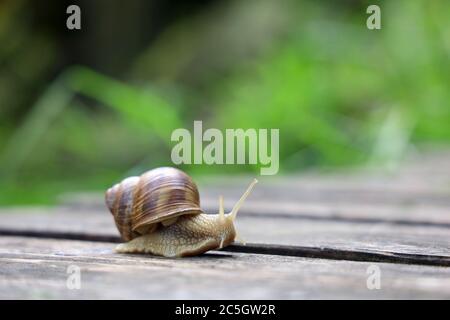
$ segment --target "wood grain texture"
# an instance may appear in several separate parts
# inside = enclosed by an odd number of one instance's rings
[[[106,209],[103,194],[72,194],[61,200],[63,205],[50,208],[0,208],[0,298],[54,298],[221,299],[264,299],[389,298],[414,299],[427,298],[450,299],[450,173],[450,152],[419,157],[407,163],[397,172],[357,170],[330,174],[312,173],[276,178],[263,177],[259,184],[238,215],[237,229],[248,245],[235,244],[222,251],[213,251],[199,257],[179,259],[171,259],[141,255],[126,255],[113,253],[114,243],[120,241],[112,216]],[[253,177],[231,178],[219,178],[196,181],[200,188],[202,208],[211,213],[217,213],[219,195],[224,194],[226,207],[230,209]],[[81,268],[82,290],[69,290],[66,286],[68,265],[76,265]],[[381,275],[381,290],[368,290],[367,283],[369,266],[379,268]]]
[[[250,215],[262,215],[274,217],[301,217],[305,219],[319,219],[370,223],[382,220],[398,224],[412,224],[450,227],[450,150],[431,150],[424,153],[412,154],[396,168],[388,170],[379,168],[363,168],[330,172],[317,172],[311,171],[284,175],[258,177],[260,181],[245,204],[245,214]],[[232,207],[253,177],[224,176],[203,178],[194,176],[195,181],[199,187],[202,208],[207,212],[214,213],[218,211],[218,195],[225,195],[225,205],[228,209]],[[96,210],[104,208],[104,196],[101,192],[63,195],[61,202],[66,205]]]
[[[428,174],[419,172],[395,173],[358,171],[329,174],[304,173],[285,177],[261,177],[259,183],[245,204],[246,215],[262,215],[274,217],[299,216],[306,219],[328,219],[371,223],[380,220],[400,224],[445,225],[450,226],[450,173],[433,172]],[[201,198],[201,206],[207,212],[216,213],[218,209],[218,196],[224,194],[226,207],[230,210],[253,177],[232,178],[228,177],[216,177],[198,181]],[[60,199],[64,205],[95,210],[104,208],[104,195],[100,193],[86,193],[82,194],[69,194]]]
[[[312,199],[298,190],[298,194],[282,195],[276,195],[271,191],[260,192],[256,191],[246,202],[243,210],[247,216],[264,216],[278,218],[299,217],[303,219],[318,220],[331,220],[370,223],[384,221],[401,225],[414,225],[445,226],[450,227],[450,216],[449,212],[450,204],[434,203],[417,203],[416,199],[412,197],[411,201],[392,203],[382,201],[375,203],[354,200],[358,197],[356,192],[338,199],[331,200],[325,192]],[[239,197],[239,188],[234,193],[223,189],[211,189],[202,193],[201,207],[208,213],[218,213],[218,195],[225,195],[225,207],[229,212]],[[71,194],[63,199],[63,206],[86,210],[100,211],[106,206],[103,202],[103,195],[98,193],[90,194]],[[450,193],[446,197],[450,198]]]
[[[214,252],[199,257],[179,259],[171,259],[140,255],[125,255],[113,253],[114,244],[64,240],[58,241],[16,237],[0,237],[0,298],[6,299],[19,298],[33,299],[40,298],[55,299],[68,298],[72,299],[87,298],[104,299],[108,298],[129,299],[286,299],[368,298],[416,299],[423,298],[450,299],[450,268],[341,261],[221,252]],[[77,265],[81,271],[81,290],[69,290],[66,286],[68,265]],[[367,286],[368,266],[378,267],[381,273],[381,290],[369,290]]]
[[[381,222],[377,223],[365,223],[319,220],[261,217],[246,217],[244,207],[236,222],[237,229],[241,236],[248,242],[254,243],[286,245],[344,250],[380,252],[389,253],[431,255],[450,257],[450,229],[446,227],[399,225]],[[22,208],[0,212],[0,234],[34,234],[38,233],[75,239],[88,239],[113,240],[118,239],[118,234],[111,215],[106,209],[102,210],[79,211],[72,208],[56,208],[26,209]]]

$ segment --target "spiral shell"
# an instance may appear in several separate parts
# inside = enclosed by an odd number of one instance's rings
[[[117,227],[124,241],[128,241],[143,234],[152,232],[156,227],[159,222],[163,223],[173,221],[179,216],[189,214],[199,214],[203,212],[200,206],[199,193],[196,185],[192,179],[185,173],[179,169],[168,167],[164,167],[151,170],[141,175],[127,178],[107,190],[105,196],[106,203],[113,216]]]

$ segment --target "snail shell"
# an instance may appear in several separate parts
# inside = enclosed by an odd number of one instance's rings
[[[145,234],[153,232],[161,222],[165,226],[172,224],[182,215],[194,215],[204,213],[200,207],[199,193],[196,185],[192,179],[184,172],[175,168],[167,167],[161,167],[146,172],[140,176],[136,176],[127,178],[107,190],[105,196],[106,203],[110,211],[114,217],[115,223],[124,241],[128,241]]]

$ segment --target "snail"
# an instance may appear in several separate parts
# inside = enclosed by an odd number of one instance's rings
[[[120,253],[146,253],[168,257],[178,257],[198,255],[210,250],[223,248],[233,242],[237,236],[234,223],[238,211],[258,180],[254,179],[230,213],[224,214],[223,197],[219,197],[219,214],[205,214],[200,207],[200,199],[197,187],[193,180],[185,173],[178,169],[170,167],[161,167],[146,172],[141,175],[127,178],[108,189],[105,195],[106,204],[113,216],[118,230],[122,238],[125,242],[117,246],[115,250]]]

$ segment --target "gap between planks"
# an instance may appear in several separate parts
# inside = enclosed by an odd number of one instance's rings
[[[288,245],[262,244],[253,243],[244,244],[234,244],[222,249],[222,251],[268,255],[273,255],[322,259],[341,260],[365,262],[373,262],[403,264],[425,265],[446,267],[450,267],[450,258],[445,256],[390,252],[365,251],[319,247],[311,247]],[[0,228],[0,236],[18,236],[51,239],[79,240],[84,241],[105,242],[120,243],[121,239],[116,236],[101,235],[74,233],[68,233],[49,231],[50,232],[30,231],[22,231],[3,229]]]

